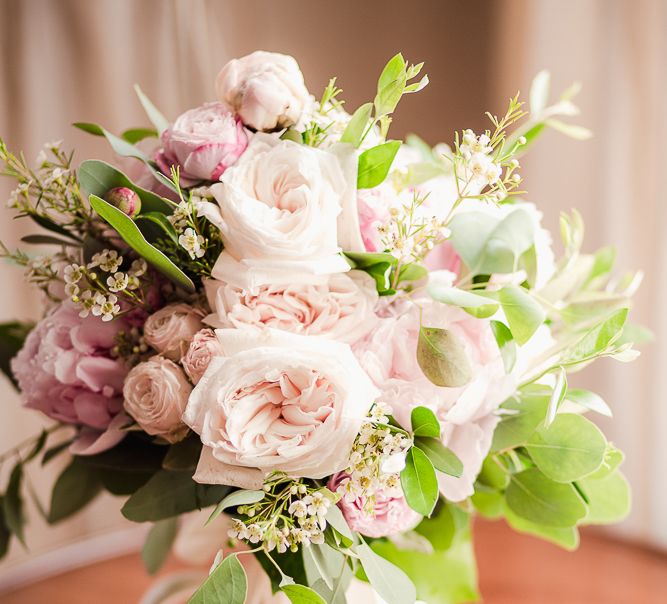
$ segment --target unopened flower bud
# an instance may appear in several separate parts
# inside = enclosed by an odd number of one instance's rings
[[[105,196],[105,200],[112,205],[116,207],[129,217],[133,218],[138,215],[141,210],[141,199],[135,191],[127,187],[117,187],[108,191]]]
[[[519,136],[518,143],[521,145],[525,145],[527,141],[527,140],[525,136],[521,136],[520,138]]]

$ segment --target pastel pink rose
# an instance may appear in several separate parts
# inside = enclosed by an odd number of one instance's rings
[[[501,357],[488,320],[475,318],[458,308],[442,304],[429,299],[416,300],[422,309],[422,321],[425,326],[447,329],[457,337],[463,346],[472,369],[473,379],[463,387],[451,388],[434,386],[424,375],[417,362],[416,355],[420,322],[419,309],[416,304],[402,307],[399,315],[382,319],[377,329],[355,347],[355,352],[365,370],[383,391],[383,401],[392,406],[394,415],[401,424],[409,428],[411,409],[417,405],[427,405],[438,411],[444,419],[457,423],[464,423],[486,415],[493,410],[511,394],[514,383],[512,378],[506,375]]]
[[[398,496],[380,491],[376,495],[376,499],[374,507],[374,514],[368,514],[364,511],[365,497],[350,500],[344,496],[337,504],[341,510],[348,524],[352,530],[373,538],[378,538],[396,534],[412,529],[422,520],[422,516],[410,508],[403,496]],[[331,491],[336,492],[340,485],[349,477],[343,471],[332,476],[327,485]]]
[[[183,419],[199,436],[204,445],[194,480],[209,484],[224,484],[253,489],[260,488],[266,475],[274,471],[282,471],[296,477],[323,478],[343,469],[360,426],[377,394],[377,390],[359,366],[348,345],[335,341],[296,335],[274,330],[258,332],[252,330],[220,329],[216,331],[225,356],[213,358],[206,372],[192,392]]]
[[[75,308],[67,302],[55,307],[29,334],[23,347],[11,363],[12,370],[17,380],[26,406],[41,411],[51,418],[65,423],[88,427],[103,432],[122,409],[122,387],[128,369],[120,360],[112,358],[111,351],[115,344],[116,334],[128,326],[121,320],[103,322],[95,317],[80,318]]]
[[[216,90],[218,98],[236,113],[246,125],[256,130],[273,131],[293,125],[298,121],[309,99],[309,94],[305,86],[303,76],[296,60],[292,57],[287,55],[262,51],[256,51],[242,58],[232,60],[223,67],[216,79]]]
[[[357,206],[359,218],[359,224],[361,235],[366,251],[373,252],[378,252],[383,251],[382,239],[379,228],[388,223],[390,219],[391,197],[387,194],[388,187],[382,186],[370,189],[362,189],[357,192]]]
[[[207,369],[213,357],[218,356],[222,354],[222,349],[214,332],[210,329],[202,329],[194,335],[187,351],[181,360],[181,365],[192,382],[197,384]]]
[[[165,306],[148,317],[144,326],[144,337],[147,343],[158,352],[170,360],[177,361],[185,354],[193,337],[203,326],[201,319],[203,315],[201,311],[185,303],[177,303]]]
[[[200,181],[211,181],[218,180],[225,170],[236,162],[248,145],[248,137],[241,123],[222,103],[212,102],[187,111],[178,117],[172,125],[162,133],[161,139],[163,147],[157,154],[155,159],[161,171],[169,176],[171,166],[180,166],[180,179],[183,186],[190,186]]]
[[[215,327],[258,328],[272,328],[310,336],[322,336],[352,343],[366,335],[375,325],[374,307],[378,299],[377,291],[373,280],[365,273],[358,271],[346,273],[296,278],[291,285],[266,285],[258,287],[255,291],[242,289],[217,280],[207,280],[206,289],[210,305],[215,313],[207,317],[207,322]]]
[[[135,366],[127,375],[123,390],[125,410],[147,434],[161,437],[170,442],[179,442],[186,434],[189,428],[180,420],[192,389],[182,369],[171,360],[156,356]]]

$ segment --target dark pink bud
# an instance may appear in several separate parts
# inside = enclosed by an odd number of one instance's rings
[[[117,187],[111,189],[106,193],[105,198],[106,201],[119,209],[124,213],[130,217],[133,218],[138,215],[141,210],[141,199],[135,191],[127,187]]]

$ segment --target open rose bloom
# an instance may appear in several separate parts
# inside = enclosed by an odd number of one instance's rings
[[[216,98],[169,120],[139,91],[154,127],[139,131],[154,139],[134,149],[130,134],[114,145],[139,164],[125,170],[91,159],[75,170],[57,144],[49,145],[34,170],[0,144],[0,160],[20,176],[9,206],[59,235],[59,252],[40,257],[8,252],[43,293],[47,311],[36,324],[10,323],[0,326],[14,381],[25,405],[55,422],[39,437],[14,451],[17,460],[4,493],[6,535],[22,537],[22,475],[32,458],[72,457],[53,493],[52,521],[74,512],[84,501],[69,499],[80,485],[128,497],[121,511],[131,521],[156,523],[143,556],[152,570],[165,560],[169,544],[189,570],[165,577],[144,596],[143,604],[325,602],[396,604],[454,601],[456,594],[475,595],[471,518],[475,512],[574,549],[580,525],[619,521],[627,511],[629,489],[618,467],[622,457],[585,413],[610,411],[598,395],[567,386],[566,374],[602,356],[628,361],[636,356],[623,325],[641,274],[622,279],[611,277],[613,255],[606,247],[593,255],[582,251],[583,228],[579,214],[561,217],[564,257],[557,260],[539,206],[519,198],[519,156],[531,135],[577,109],[565,99],[525,121],[518,99],[485,132],[458,131],[451,147],[412,137],[406,143],[388,137],[392,114],[403,94],[418,92],[429,80],[398,53],[379,75],[373,100],[348,113],[333,79],[319,98],[309,92],[295,58],[260,50],[222,66],[215,83]],[[547,101],[543,74],[530,98]],[[52,434],[66,427],[61,441]]]

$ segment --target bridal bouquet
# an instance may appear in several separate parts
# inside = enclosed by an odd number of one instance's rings
[[[333,78],[319,99],[310,94],[293,57],[259,51],[224,65],[215,82],[217,98],[168,121],[138,87],[136,92],[152,124],[116,135],[94,123],[74,125],[107,141],[122,160],[121,168],[93,159],[77,165],[59,143],[48,144],[32,166],[0,142],[4,173],[18,180],[8,206],[41,228],[22,241],[49,250],[41,255],[3,248],[4,256],[25,268],[27,279],[43,292],[46,312],[39,322],[2,324],[2,368],[17,387],[26,406],[54,420],[41,434],[2,457],[13,464],[3,488],[0,550],[5,554],[11,537],[24,541],[24,497],[34,496],[26,469],[30,461],[68,457],[48,505],[36,503],[52,524],[77,512],[103,490],[126,499],[120,511],[129,521],[153,523],[142,554],[150,571],[158,570],[174,543],[195,531],[213,543],[208,578],[189,594],[192,604],[257,602],[342,603],[360,581],[370,583],[379,601],[394,604],[465,602],[476,598],[470,517],[503,518],[512,528],[576,549],[579,526],[617,522],[627,513],[630,493],[618,468],[624,457],[586,415],[611,412],[598,394],[568,386],[568,376],[601,356],[630,361],[643,330],[625,323],[639,274],[612,276],[613,248],[582,253],[583,224],[577,211],[561,216],[562,257],[557,261],[538,209],[520,191],[519,158],[544,129],[586,139],[587,130],[560,120],[577,113],[574,86],[549,106],[547,72],[534,79],[528,112],[516,96],[482,133],[456,132],[452,145],[431,146],[415,135],[403,142],[389,138],[392,115],[402,96],[420,91],[429,81],[399,53],[381,70],[374,99],[348,113]],[[184,514],[207,508],[206,518]]]

